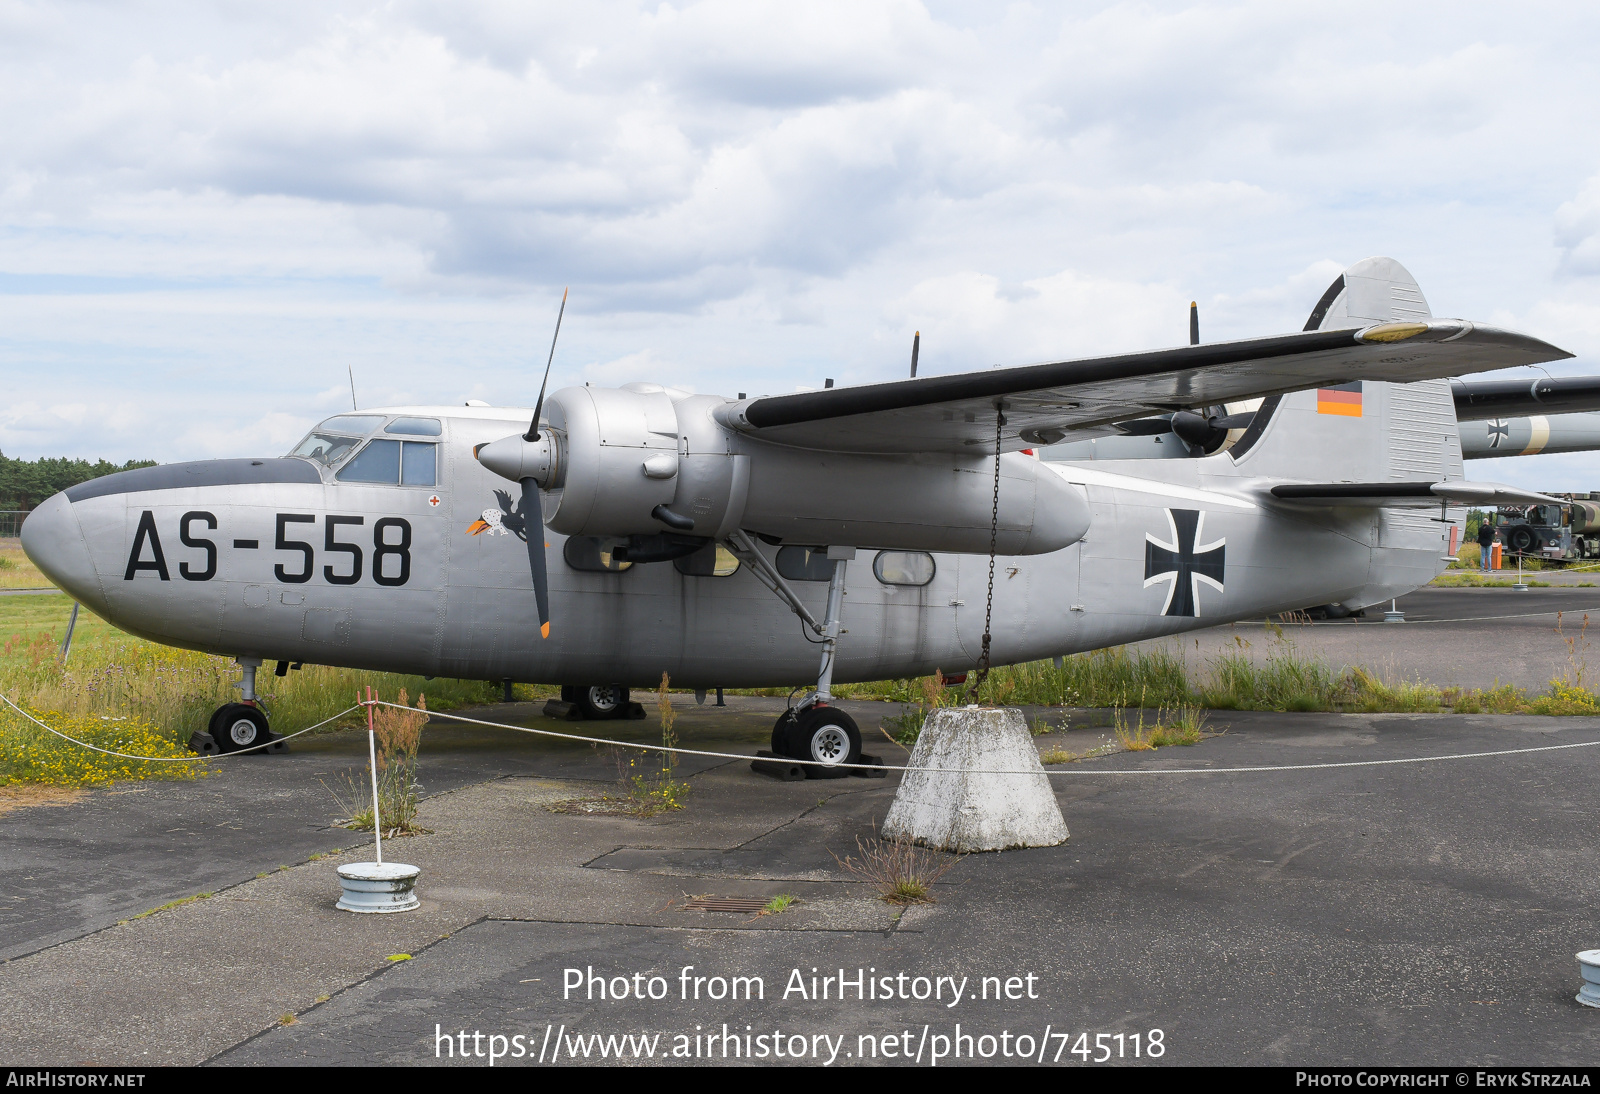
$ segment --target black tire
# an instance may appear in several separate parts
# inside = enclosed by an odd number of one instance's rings
[[[861,733],[851,717],[835,707],[818,705],[809,708],[795,716],[786,715],[775,728],[773,751],[799,760],[812,761],[829,766],[860,763],[862,746]]]
[[[579,703],[579,694],[583,689],[574,686],[562,685],[560,695],[561,701],[574,704]]]
[[[268,743],[274,739],[267,716],[257,707],[241,703],[229,703],[214,713],[210,722],[209,730],[220,751],[224,753],[232,753]],[[260,755],[266,750],[257,748],[255,752]]]
[[[629,703],[629,689],[618,684],[592,686],[579,689],[577,703],[586,718],[592,720],[602,720],[620,717],[626,713]]]
[[[1512,552],[1525,554],[1531,551],[1535,545],[1535,536],[1531,529],[1524,526],[1520,526],[1513,529],[1508,535],[1506,545]]]

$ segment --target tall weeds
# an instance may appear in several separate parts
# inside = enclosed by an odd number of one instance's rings
[[[1438,687],[1423,680],[1385,677],[1359,666],[1336,670],[1323,659],[1302,653],[1279,626],[1270,626],[1264,646],[1236,637],[1233,647],[1208,657],[1186,656],[1171,644],[1146,648],[1115,647],[1062,658],[1059,665],[1047,660],[995,668],[979,695],[983,703],[997,705],[1079,706],[1100,708],[1215,709],[1294,711],[1412,712],[1600,714],[1600,697],[1586,687],[1587,615],[1576,632],[1558,618],[1557,631],[1566,641],[1568,666],[1543,695],[1533,695],[1505,684],[1482,690]],[[959,701],[933,678],[855,685],[858,695],[902,700],[901,713],[883,720],[895,739],[908,747],[914,743],[929,710],[940,704],[933,696],[950,695],[943,702]]]
[[[377,771],[378,819],[383,823],[385,837],[422,831],[414,824],[422,786],[416,778],[416,762],[423,729],[428,719],[426,696],[420,694],[416,706],[411,708],[407,690],[401,687],[395,700],[403,709],[379,706],[372,711]],[[374,827],[372,800],[372,768],[366,767],[360,775],[348,774],[339,777],[335,784],[324,783],[346,816],[345,827],[371,831]]]

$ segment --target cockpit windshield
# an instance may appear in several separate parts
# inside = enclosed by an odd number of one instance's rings
[[[367,434],[384,422],[384,417],[377,415],[340,415],[326,420],[309,434],[289,455],[310,459],[329,467],[335,467],[347,457]]]

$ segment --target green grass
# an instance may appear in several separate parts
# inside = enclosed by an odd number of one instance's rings
[[[0,540],[0,589],[33,588],[49,588],[53,585],[37,568],[21,549],[19,539],[9,537]]]
[[[1200,709],[1219,709],[1306,712],[1424,713],[1431,712],[1600,715],[1600,697],[1583,685],[1586,642],[1583,631],[1568,636],[1570,668],[1541,695],[1503,684],[1489,689],[1441,688],[1421,679],[1385,679],[1359,666],[1336,669],[1320,658],[1303,654],[1281,632],[1260,648],[1238,637],[1235,646],[1210,657],[1186,658],[1172,645],[1143,648],[1121,647],[1066,657],[1059,668],[1047,661],[996,668],[980,690],[980,701],[990,704],[1139,709],[1179,712],[1179,724],[1190,723]],[[926,680],[859,685],[862,691],[919,695],[882,723],[901,745],[912,747],[931,707],[966,701],[962,689],[939,690]],[[1198,725],[1177,730],[1159,723],[1147,732],[1142,721],[1131,739],[1160,744],[1192,743],[1201,736]],[[1068,762],[1079,757],[1064,753],[1052,762]]]
[[[763,916],[780,914],[795,904],[799,902],[799,898],[791,894],[780,894],[769,901],[758,914]]]
[[[230,659],[171,648],[130,636],[83,609],[80,613],[69,660],[63,665],[58,653],[72,605],[65,595],[0,596],[0,692],[56,721],[98,741],[137,736],[181,750],[195,730],[204,730],[212,711],[237,697],[238,668]],[[362,686],[372,684],[382,698],[392,699],[404,688],[412,695],[426,694],[429,708],[436,711],[493,702],[502,694],[498,683],[378,673],[310,665],[281,679],[265,670],[258,675],[258,692],[271,715],[274,729],[287,734],[321,721],[356,703]],[[55,785],[80,785],[145,776],[126,762],[87,759],[93,755],[8,713],[0,715],[0,782],[45,782]],[[517,685],[518,697],[530,699],[555,694],[555,689]],[[363,716],[355,711],[335,725],[360,725]],[[171,770],[192,765],[143,765]]]
[[[1430,586],[1454,588],[1464,587],[1477,588],[1511,588],[1516,582],[1515,576],[1486,577],[1480,572],[1447,572],[1430,581]],[[1524,582],[1531,587],[1551,587],[1551,582],[1528,579]],[[1579,583],[1579,587],[1593,587],[1594,583]],[[1506,574],[1503,570],[1494,572],[1500,575]]]

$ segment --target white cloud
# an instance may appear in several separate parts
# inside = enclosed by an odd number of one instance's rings
[[[856,0],[840,4],[599,2],[558,8],[499,0],[186,5],[153,0],[137,5],[0,3],[0,356],[9,398],[0,407],[0,449],[170,459],[279,450],[342,400],[351,366],[363,401],[531,402],[561,287],[574,287],[552,384],[650,379],[710,391],[773,391],[902,375],[913,328],[924,330],[923,371],[944,371],[1182,342],[1188,300],[1199,299],[1206,338],[1296,329],[1335,272],[1366,255],[1391,253],[1414,271],[1438,314],[1504,319],[1589,355],[1600,351],[1600,156],[1593,147],[1596,15],[1583,6],[1550,7],[1535,21],[1487,1],[1437,10],[1355,0],[1329,13],[1264,2],[1007,6]]]

